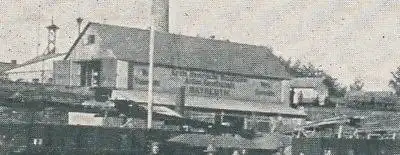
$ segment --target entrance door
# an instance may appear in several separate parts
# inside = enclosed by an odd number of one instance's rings
[[[82,62],[81,65],[81,86],[100,86],[100,80],[101,66],[101,62],[99,61],[89,61],[87,62]]]

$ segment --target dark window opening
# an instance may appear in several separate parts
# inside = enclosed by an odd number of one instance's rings
[[[86,44],[94,44],[95,42],[95,35],[89,35],[88,38],[88,43]]]
[[[133,89],[134,77],[134,63],[130,62],[128,64],[128,89]]]
[[[94,61],[90,62],[85,62],[81,64],[81,86],[100,86],[101,66],[101,65],[100,61]]]

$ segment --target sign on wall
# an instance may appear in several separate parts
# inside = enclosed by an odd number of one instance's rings
[[[237,90],[236,85],[242,85],[248,82],[250,79],[240,76],[236,76],[220,74],[206,72],[190,71],[180,70],[172,70],[172,75],[178,77],[185,78],[185,83],[188,87],[188,92],[193,95],[210,96],[218,97],[227,96],[233,96],[232,91]],[[274,96],[278,95],[273,91],[273,84],[267,81],[260,81],[260,83],[255,86],[254,95],[257,96]]]
[[[186,86],[186,91],[187,95],[194,96],[212,97],[229,99],[250,100],[255,100],[267,102],[279,102],[281,97],[281,81],[274,79],[263,79],[251,78],[238,75],[230,75],[206,71],[195,71],[162,67],[156,67],[154,70],[154,91],[176,93],[177,89],[182,86]],[[148,81],[148,72],[147,74],[148,67],[144,65],[135,65],[134,74],[132,79],[133,83],[133,89],[147,90]]]

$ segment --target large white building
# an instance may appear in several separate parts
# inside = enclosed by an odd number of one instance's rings
[[[271,51],[269,47],[244,44],[218,40],[180,35],[156,31],[154,38],[154,99],[155,105],[172,107],[177,104],[177,93],[184,85],[186,94],[185,109],[185,117],[216,123],[219,118],[244,128],[255,128],[265,131],[274,129],[277,120],[285,122],[284,125],[294,127],[306,114],[302,111],[288,107],[289,87],[282,82],[292,79],[289,74],[276,56]],[[105,87],[113,90],[112,99],[119,100],[128,100],[140,103],[146,103],[147,99],[149,43],[150,30],[95,23],[89,23],[84,29],[69,51],[64,60],[55,62],[54,76],[56,85],[69,85],[87,87]]]

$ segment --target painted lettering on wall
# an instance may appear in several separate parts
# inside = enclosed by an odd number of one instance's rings
[[[172,75],[177,77],[181,77],[185,79],[185,84],[188,85],[188,92],[193,95],[212,96],[231,96],[231,91],[234,91],[235,87],[235,84],[247,82],[249,79],[241,76],[236,76],[220,74],[205,72],[190,71],[182,70],[178,70],[174,69],[176,70],[172,70]],[[274,84],[269,81],[265,81],[260,80],[258,86],[254,88],[254,96],[275,96],[277,95],[274,89]]]
[[[177,70],[172,70],[172,74],[173,76],[184,77],[185,79],[185,84],[188,85],[188,92],[193,95],[211,96],[215,96],[219,97],[224,96],[230,96],[233,89],[235,89],[235,82],[247,82],[247,79],[245,78],[234,76],[230,76],[212,73],[202,72],[191,71]]]

